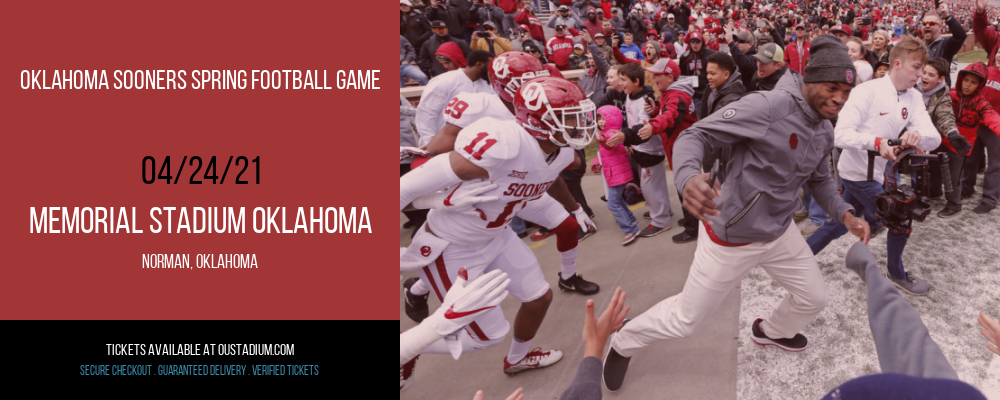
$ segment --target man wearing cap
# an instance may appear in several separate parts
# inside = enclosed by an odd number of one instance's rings
[[[431,0],[431,5],[425,9],[428,19],[433,20],[439,20],[445,22],[448,29],[449,35],[457,39],[465,40],[465,32],[469,18],[469,8],[462,8],[456,3],[446,2],[446,0]]]
[[[602,23],[597,19],[596,10],[593,8],[588,8],[586,14],[587,12],[587,19],[583,22],[583,26],[589,34],[592,40],[596,33],[600,33],[602,30]]]
[[[431,22],[432,29],[434,37],[425,41],[421,48],[419,56],[421,67],[425,70],[431,72],[431,76],[437,76],[446,72],[445,68],[439,63],[435,61],[435,55],[438,49],[442,44],[450,42],[454,43],[459,46],[464,56],[468,56],[471,49],[464,40],[457,39],[449,35],[447,25],[442,21],[435,20]]]
[[[747,88],[748,91],[769,91],[773,89],[787,70],[787,66],[784,65],[784,53],[780,46],[775,43],[768,43],[761,47],[760,50],[753,56],[756,60],[756,71],[751,80],[750,87]]]
[[[760,345],[773,345],[787,351],[800,351],[806,348],[807,340],[800,332],[827,304],[827,289],[815,259],[793,221],[792,214],[798,206],[798,188],[807,181],[824,209],[840,223],[847,224],[851,232],[867,242],[869,235],[867,223],[853,216],[853,207],[838,196],[829,170],[828,155],[834,144],[833,127],[828,120],[836,117],[854,85],[853,64],[844,45],[834,37],[820,37],[814,48],[817,59],[804,77],[791,71],[787,72],[773,91],[751,93],[682,132],[674,145],[675,185],[683,194],[684,207],[702,222],[693,262],[682,292],[666,299],[626,323],[613,335],[604,361],[603,380],[607,390],[616,391],[623,385],[630,358],[656,341],[691,336],[700,329],[734,287],[758,264],[790,293],[766,319],[758,318],[751,323],[751,340]],[[726,166],[719,174],[721,184],[709,181],[709,173],[702,173],[704,155],[721,148],[729,148]]]
[[[785,56],[784,61],[789,68],[801,74],[804,72],[804,68],[808,64],[809,54],[811,43],[808,39],[804,24],[800,24],[795,27],[795,38],[793,42],[787,45],[784,51]]]
[[[530,7],[526,7],[523,11],[515,16],[514,19],[519,25],[519,31],[523,29],[529,32],[532,39],[544,43],[545,41],[545,36],[542,23],[535,15],[533,11]]]
[[[568,6],[563,5],[559,7],[557,14],[550,16],[548,23],[549,27],[554,29],[560,25],[571,28],[578,29],[582,27],[582,22],[573,12]]]
[[[613,55],[613,49],[610,43],[607,39],[604,33],[599,33],[596,34],[594,39],[592,43],[599,49],[602,54],[604,59],[608,62],[610,66],[620,65],[619,64]]]
[[[545,53],[548,59],[555,64],[559,70],[577,69],[575,67],[571,67],[569,63],[569,57],[571,53],[572,55],[574,42],[572,37],[580,34],[578,30],[562,25],[555,25],[555,35],[546,42]]]
[[[839,39],[846,45],[852,35],[852,31],[850,27],[846,24],[840,24],[830,28],[830,34],[834,35]]]
[[[745,31],[733,34],[733,24],[727,23],[724,27],[724,35],[729,41],[728,45],[730,53],[739,71],[745,88],[750,91],[750,87],[753,76],[757,74],[757,60],[752,57],[758,52],[751,33]]]
[[[665,22],[662,22],[660,28],[660,32],[666,31],[670,32],[675,40],[682,38],[681,32],[684,30],[682,26],[675,21],[675,14],[668,14]]]
[[[504,11],[494,4],[494,0],[488,0],[478,1],[478,0],[472,4],[471,12],[477,17],[477,22],[481,24],[491,20],[498,28],[503,25]]]
[[[472,43],[471,48],[474,50],[484,50],[489,52],[494,56],[499,55],[506,51],[513,51],[514,49],[511,43],[508,39],[501,37],[497,35],[497,27],[492,21],[488,21],[483,24],[483,32],[478,32]],[[483,38],[478,36],[478,35],[485,34],[489,37]]]
[[[699,113],[698,117],[700,118],[701,100],[708,85],[706,75],[706,66],[708,56],[715,53],[715,51],[705,48],[704,38],[699,30],[689,31],[684,41],[689,45],[688,51],[680,56],[680,63],[681,75],[697,77],[698,83],[694,94],[695,110]]]
[[[611,12],[611,17],[609,21],[616,31],[623,31],[625,28],[625,22],[623,18],[623,13],[621,8],[616,7],[612,7]],[[608,35],[607,29],[604,34]]]
[[[684,1],[676,0],[666,9],[668,13],[676,16],[678,23],[682,28],[682,31],[687,31],[689,27],[689,19],[691,16],[691,9]],[[675,35],[675,37],[679,39],[681,35]]]

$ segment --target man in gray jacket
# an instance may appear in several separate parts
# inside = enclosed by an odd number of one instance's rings
[[[823,209],[867,243],[869,232],[867,222],[853,216],[854,209],[837,195],[826,158],[834,146],[833,126],[829,120],[836,117],[856,82],[854,68],[845,45],[832,36],[825,35],[813,42],[810,70],[805,78],[789,70],[772,91],[751,93],[693,125],[680,135],[673,147],[675,185],[683,193],[684,207],[703,223],[699,228],[699,241],[683,292],[662,301],[626,324],[613,336],[604,365],[604,381],[608,390],[615,391],[622,386],[630,358],[642,348],[658,340],[690,336],[700,328],[728,294],[755,266],[759,265],[790,293],[766,320],[758,318],[751,325],[752,340],[759,345],[773,345],[787,351],[805,350],[807,339],[799,332],[827,305],[827,291],[814,256],[792,220],[792,214],[798,207],[798,188],[806,181]],[[730,147],[721,187],[709,183],[709,174],[702,174],[702,158],[722,147]]]

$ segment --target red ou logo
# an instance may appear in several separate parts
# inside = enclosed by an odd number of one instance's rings
[[[420,250],[422,256],[427,257],[431,254],[431,248],[428,246],[422,246]]]
[[[906,108],[903,108],[902,111],[902,115],[903,119],[906,119],[908,115],[908,112]]]
[[[792,133],[790,137],[789,142],[791,149],[796,149],[798,141],[797,136],[795,133]]]

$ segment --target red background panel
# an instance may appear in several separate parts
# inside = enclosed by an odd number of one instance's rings
[[[0,319],[397,319],[397,286],[378,283],[396,281],[397,212],[390,210],[395,203],[397,174],[394,157],[397,66],[392,44],[396,44],[394,3],[369,1],[291,2],[182,2],[158,3],[121,1],[96,3],[5,2],[0,11],[0,121],[3,141],[0,145]],[[20,70],[46,70],[50,80],[53,70],[107,70],[110,84],[113,70],[200,69],[238,70],[327,69],[330,87],[338,69],[378,70],[380,90],[191,90],[21,90]],[[288,207],[288,217],[298,207],[368,207],[373,234],[258,234],[251,231],[253,207]],[[33,234],[29,232],[30,207],[135,207],[141,234]],[[252,163],[243,178],[252,184],[235,186],[236,166],[231,166],[225,184],[187,184],[194,167],[186,164],[179,184],[144,184],[141,178],[143,156],[155,156],[158,166],[168,154],[175,175],[183,156],[218,157],[220,179],[229,156],[261,157],[261,185],[253,184]],[[149,208],[154,207],[246,207],[247,234],[150,233]],[[192,265],[198,253],[256,253],[260,269],[141,269],[143,253],[190,253]]]

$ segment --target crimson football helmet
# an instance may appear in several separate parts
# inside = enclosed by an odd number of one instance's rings
[[[518,123],[537,139],[550,141],[559,146],[567,146],[577,149],[583,149],[596,135],[596,107],[577,84],[562,78],[550,77],[540,77],[525,82],[518,91],[514,100],[515,113]],[[562,133],[561,138],[557,138],[557,133]]]
[[[490,81],[494,90],[504,101],[513,102],[516,92],[523,82],[537,77],[550,76],[541,61],[527,53],[519,51],[509,51],[496,56],[490,64],[488,70]]]

